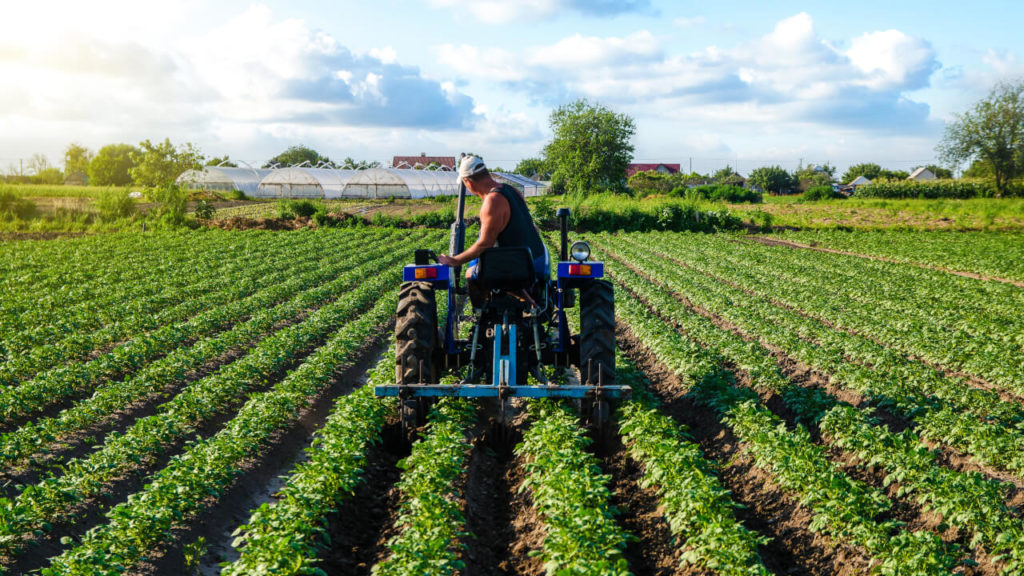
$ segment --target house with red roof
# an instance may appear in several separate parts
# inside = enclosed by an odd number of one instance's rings
[[[638,172],[654,171],[666,174],[676,174],[680,172],[681,164],[667,164],[659,163],[655,164],[649,163],[639,163],[635,164],[629,164],[626,171],[627,175],[627,178],[632,176]]]
[[[425,152],[418,156],[393,156],[392,167],[397,168],[425,168],[433,164],[449,169],[455,170],[455,156],[427,156]]]

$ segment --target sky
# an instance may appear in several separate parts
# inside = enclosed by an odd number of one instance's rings
[[[176,144],[193,143],[204,153],[258,165],[292,145],[305,144],[334,159],[390,161],[394,155],[478,153],[493,167],[513,168],[520,159],[538,156],[552,136],[548,120],[553,109],[582,97],[634,118],[634,162],[678,163],[705,174],[729,165],[745,174],[757,166],[831,163],[841,172],[852,163],[869,162],[904,171],[933,161],[946,123],[984,97],[996,82],[1024,79],[1024,37],[1015,30],[1024,19],[1024,2],[985,0],[974,1],[734,2],[631,0],[320,1],[104,0],[78,1],[0,0],[5,32],[0,37],[0,172],[8,173],[37,153],[61,168],[64,150],[74,141],[94,151],[107,144],[170,140]]]

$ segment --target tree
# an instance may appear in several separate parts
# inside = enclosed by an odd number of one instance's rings
[[[521,175],[530,178],[540,175],[542,180],[549,173],[544,159],[534,157],[522,159],[513,169],[513,173]]]
[[[861,163],[850,166],[841,178],[841,182],[848,184],[860,176],[863,176],[870,180],[874,180],[878,178],[882,170],[880,165],[873,163]]]
[[[112,144],[101,147],[89,164],[88,174],[92,185],[107,186],[125,186],[132,182],[131,170],[134,166],[133,156],[139,152],[137,148],[129,144]]]
[[[789,192],[795,184],[793,177],[786,171],[779,166],[772,166],[768,167],[760,167],[752,171],[748,178],[748,182],[766,192],[779,194]]]
[[[827,186],[831,186],[834,178],[835,167],[827,164],[823,165],[814,165],[813,164],[798,170],[793,177],[793,184],[797,186],[801,191],[806,191],[814,187]]]
[[[993,179],[993,172],[991,163],[986,160],[979,158],[975,158],[967,169],[962,172],[961,178]]]
[[[357,161],[350,157],[346,157],[342,162],[340,167],[343,169],[352,169],[361,170],[381,167],[381,163],[378,161],[369,161],[361,160]]]
[[[963,114],[957,114],[954,121],[947,125],[943,138],[937,148],[941,161],[955,166],[974,159],[980,159],[989,163],[996,189],[1000,195],[1008,194],[1010,182],[1024,172],[1024,80],[1016,83],[1000,83],[994,87],[987,97],[976,104],[973,109]]]
[[[43,154],[36,153],[30,158],[28,164],[33,173],[37,175],[45,171],[51,167],[46,156]]]
[[[291,147],[267,161],[262,168],[269,168],[276,164],[283,166],[292,166],[308,162],[312,167],[322,162],[331,162],[329,158],[312,149],[300,144]]]
[[[72,143],[65,149],[64,156],[64,173],[69,175],[74,172],[80,172],[87,175],[89,168],[89,164],[93,156],[91,151],[87,148],[77,143]]]
[[[195,146],[188,142],[176,148],[166,137],[162,143],[154,144],[147,139],[140,143],[140,149],[132,154],[134,165],[131,171],[132,178],[135,184],[152,188],[172,185],[179,175],[190,169],[202,169],[203,156]]]
[[[625,180],[627,167],[632,158],[634,148],[630,141],[636,130],[634,120],[627,115],[616,113],[598,104],[591,105],[587,100],[581,99],[556,109],[551,113],[550,122],[554,137],[544,150],[546,164],[552,172],[552,180],[556,189],[563,189],[572,194],[586,194],[603,189],[621,188]]]
[[[230,160],[228,155],[221,157],[213,157],[205,161],[205,166],[211,166],[215,167],[220,166],[225,167],[229,167],[233,168],[238,167],[238,164]]]

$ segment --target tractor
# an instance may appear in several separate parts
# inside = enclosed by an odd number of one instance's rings
[[[590,246],[585,242],[568,243],[568,208],[557,210],[560,229],[559,259],[554,278],[536,273],[533,255],[527,247],[493,247],[480,254],[477,277],[481,294],[472,303],[472,315],[462,315],[469,292],[459,270],[439,264],[433,250],[415,250],[414,263],[404,267],[395,325],[396,384],[374,387],[376,397],[399,397],[401,426],[406,439],[413,440],[433,401],[440,397],[485,398],[497,403],[498,422],[505,423],[511,416],[509,398],[573,398],[588,426],[599,432],[607,430],[614,402],[631,395],[630,387],[616,384],[614,295],[611,283],[603,279],[604,263],[590,260]],[[448,253],[455,255],[465,250],[465,186],[460,185],[455,221],[452,226]],[[579,333],[571,333],[566,310],[579,305]],[[459,323],[472,322],[467,338],[460,338]],[[438,299],[447,303],[443,321],[438,314]]]

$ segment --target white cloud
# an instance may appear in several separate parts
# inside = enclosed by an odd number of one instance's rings
[[[851,48],[845,54],[854,66],[864,74],[864,78],[858,79],[857,83],[876,90],[893,88],[906,89],[927,85],[929,76],[936,68],[934,52],[928,44],[919,39],[910,37],[896,29],[865,34],[852,40]]]
[[[578,71],[595,66],[614,66],[622,64],[628,65],[643,61],[650,61],[662,58],[661,48],[651,33],[643,30],[624,37],[585,37],[579,34],[565,38],[550,46],[542,47],[532,50],[526,65],[557,69]]]
[[[524,48],[520,54],[492,53],[500,62],[500,72],[479,72],[491,80],[505,83],[551,105],[582,95],[644,115],[681,115],[741,125],[794,121],[815,124],[886,126],[894,130],[923,125],[928,116],[927,107],[908,100],[904,94],[927,85],[932,72],[939,67],[933,49],[924,41],[895,30],[863,34],[853,39],[846,52],[818,36],[811,15],[802,12],[778,22],[768,34],[728,47],[711,46],[687,55],[666,54],[659,38],[644,30],[624,36],[598,37],[573,35],[547,45]],[[441,60],[466,78],[479,78],[478,67],[462,65],[451,50],[439,52]],[[473,47],[461,46],[460,54],[483,55]]]
[[[519,82],[527,79],[528,68],[515,53],[501,49],[495,48],[480,48],[464,44],[459,45],[443,44],[433,49],[438,59],[445,67],[462,76],[499,82]]]

